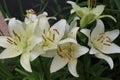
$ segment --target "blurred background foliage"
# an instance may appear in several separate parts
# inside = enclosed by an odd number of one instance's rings
[[[68,71],[67,66],[57,72],[50,74],[49,69],[52,59],[40,57],[32,62],[31,63],[31,67],[32,65],[33,72],[31,73],[26,72],[21,66],[19,62],[19,57],[11,59],[1,60],[0,61],[0,80],[120,80],[120,54],[110,55],[113,58],[114,62],[114,69],[112,70],[111,71],[108,65],[104,60],[100,60],[88,54],[86,54],[79,58],[77,68],[78,74],[79,72],[80,77],[78,78],[73,77]],[[47,11],[49,16],[53,16],[57,17],[58,20],[62,18],[64,18],[70,23],[76,15],[77,14],[74,14],[70,15],[71,6],[66,3],[67,0],[0,0],[0,10],[5,18],[9,17],[10,18],[15,17],[23,21],[24,19],[25,12],[27,9],[31,9],[35,10],[37,14],[39,14],[45,11]],[[106,5],[105,9],[103,13],[104,14],[108,14],[113,16],[117,19],[117,23],[113,22],[111,19],[107,18],[101,19],[104,21],[107,30],[118,29],[120,29],[120,0],[95,0],[97,1],[97,5],[100,4]],[[72,0],[75,1],[78,5],[82,6],[86,6],[87,4],[87,0]],[[87,38],[85,38],[81,40],[79,40],[79,34],[78,36],[78,42],[79,42],[84,45],[86,44]],[[120,46],[120,35],[114,42]],[[0,48],[1,52],[3,49],[4,48]],[[92,24],[88,25],[91,26]],[[84,37],[84,35],[81,36]]]

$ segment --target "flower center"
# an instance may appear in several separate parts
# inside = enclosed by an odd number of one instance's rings
[[[9,38],[7,38],[7,42],[11,43],[10,44],[19,46],[23,48],[26,48],[27,47],[27,43],[25,39],[24,41],[24,38],[21,38],[14,30],[12,31],[14,36],[13,35],[13,40],[12,40]]]
[[[57,51],[58,55],[62,58],[66,58],[70,59],[73,58],[73,54],[75,49],[73,45],[70,43],[66,43],[64,44],[58,45],[58,47]]]
[[[53,46],[55,42],[55,40],[56,32],[59,36],[59,31],[57,29],[53,29],[53,30],[48,29],[48,31],[45,31],[44,29],[42,37],[43,39],[42,45],[43,49],[45,48],[49,48]]]
[[[93,41],[93,45],[95,48],[100,50],[103,49],[103,46],[111,46],[112,42],[110,38],[103,33],[99,34],[98,38],[97,38]]]

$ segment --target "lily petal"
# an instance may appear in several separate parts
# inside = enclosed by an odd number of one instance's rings
[[[100,52],[93,47],[92,46],[89,52],[91,54],[96,54]]]
[[[26,52],[22,54],[20,60],[20,62],[23,68],[29,72],[33,72],[32,71],[30,64],[30,53],[28,52]]]
[[[39,19],[35,19],[34,21],[28,24],[26,24],[26,28],[25,28],[27,35],[27,36],[31,37],[32,34],[33,36],[36,26],[37,28],[38,20]]]
[[[71,38],[67,38],[65,39],[60,41],[59,44],[63,44],[69,42],[77,44],[77,41]]]
[[[55,40],[59,41],[63,36],[65,31],[66,21],[67,20],[62,19],[61,20],[54,24],[50,29],[51,30],[57,30],[56,34],[57,32],[57,35],[55,36]]]
[[[115,40],[118,36],[120,34],[119,30],[113,30],[111,31],[105,32],[105,35],[109,37],[111,41]]]
[[[4,47],[5,48],[12,46],[11,45],[7,40],[8,40],[8,37],[11,41],[12,39],[10,37],[0,36],[0,46]]]
[[[46,57],[51,57],[49,58],[54,57],[57,55],[57,50],[55,48],[54,50],[50,50],[46,51],[46,53],[45,54],[41,54],[41,56]]]
[[[104,25],[102,21],[98,19],[97,22],[96,26],[93,30],[91,34],[91,40],[94,41],[97,37],[98,39],[98,36],[102,33],[104,33]]]
[[[70,30],[75,27],[77,27],[77,20],[79,20],[79,17],[75,17],[74,19],[70,24]]]
[[[75,58],[74,60],[70,60],[68,64],[68,68],[71,74],[76,77],[80,77],[79,76],[76,70],[77,62],[77,60]]]
[[[25,31],[24,30],[22,22],[21,22],[17,20],[15,18],[10,19],[9,23],[8,23],[9,32],[11,36],[15,36],[14,32],[17,33],[18,36],[22,37],[22,36],[25,36]],[[13,32],[13,31],[15,31]]]
[[[50,72],[52,73],[57,71],[62,68],[68,63],[68,59],[66,59],[62,58],[57,55],[54,57],[54,58],[50,67]]]
[[[89,39],[90,37],[90,30],[88,29],[81,29],[80,32],[81,32],[87,36]]]
[[[30,61],[32,61],[36,59],[36,58],[42,54],[44,54],[39,52],[40,51],[34,51],[36,50],[32,51],[31,50],[30,57]]]
[[[101,50],[102,52],[107,54],[114,53],[120,53],[120,47],[117,45],[113,43],[109,46],[106,45],[105,44]]]
[[[112,16],[110,15],[102,15],[97,18],[102,18],[106,17],[110,18],[116,22],[118,21]]]
[[[84,7],[83,8],[79,7],[76,3],[71,1],[67,1],[67,3],[71,4],[73,9],[71,10],[72,14],[74,12],[78,13],[76,14],[79,15],[81,17],[83,17],[84,14],[88,14],[89,11],[88,8]]]
[[[19,47],[15,46],[10,46],[12,47],[9,47],[3,51],[0,55],[0,59],[12,58],[20,55],[23,51],[23,49]]]
[[[72,30],[68,33],[68,37],[71,38],[75,39],[76,41],[77,32],[79,28],[80,27],[76,27],[72,28]]]
[[[89,50],[88,48],[80,45],[77,45],[78,50],[79,51],[75,53],[74,56],[76,58],[77,58],[87,53]]]
[[[35,34],[38,36],[42,36],[42,35],[45,30],[46,33],[49,29],[50,27],[49,21],[48,23],[48,18],[46,16],[48,15],[45,13],[41,14],[38,16],[39,22],[38,20],[38,25],[35,30]]]
[[[28,49],[31,50],[32,49],[43,40],[41,37],[36,36],[32,36],[28,41]]]
[[[112,58],[108,56],[101,53],[97,53],[99,54],[95,54],[95,55],[97,58],[104,59],[109,65],[112,70],[114,65]]]
[[[97,6],[95,7],[97,8],[93,8],[91,12],[92,13],[98,16],[102,14],[104,10],[105,6],[103,5],[99,5]]]
[[[27,14],[27,17],[25,17],[25,21],[23,21],[27,24],[32,23],[30,22],[35,22],[33,21],[37,19],[37,18],[36,14]]]

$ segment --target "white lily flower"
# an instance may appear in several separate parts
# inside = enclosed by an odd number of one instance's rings
[[[80,77],[79,76],[77,73],[76,68],[77,62],[77,58],[83,55],[89,51],[89,49],[85,47],[78,44],[76,40],[71,38],[66,38],[68,39],[61,40],[58,45],[57,51],[52,51],[52,56],[54,56],[54,58],[51,65],[50,70],[51,73],[55,72],[62,68],[67,64],[68,64],[68,68],[71,74],[76,77]]]
[[[96,26],[91,33],[90,35],[90,30],[88,29],[82,29],[81,32],[85,34],[89,39],[89,40],[88,44],[91,48],[89,53],[91,54],[95,54],[96,57],[102,59],[104,59],[109,65],[112,70],[113,67],[113,63],[112,58],[104,54],[119,53],[120,53],[120,47],[113,43],[114,42],[111,42],[117,38],[119,34],[119,30],[115,29],[117,30],[107,31],[109,32],[104,32],[104,25],[102,21],[101,20],[97,20],[97,24]]]
[[[67,1],[67,3],[71,4],[73,9],[72,8],[71,13],[77,12],[75,13],[81,18],[80,23],[80,27],[82,28],[94,21],[99,18],[108,17],[112,19],[116,22],[116,19],[110,15],[100,15],[103,13],[105,6],[103,5],[98,5],[94,8],[82,7],[78,6],[75,2],[69,1]]]
[[[18,20],[17,20],[14,18],[13,18],[9,20],[8,28],[9,28],[10,37],[6,36],[0,36],[0,46],[4,47],[5,49],[0,55],[0,59],[12,58],[17,56],[21,55],[20,62],[23,68],[28,71],[31,72],[32,72],[30,64],[30,52],[35,45],[41,41],[41,39],[39,37],[35,36],[32,34],[30,33],[34,33],[34,31],[32,27],[31,25],[30,27],[31,22],[29,25]],[[29,32],[27,32],[27,31],[29,27]],[[29,35],[27,34],[31,34],[31,36]]]
[[[79,18],[77,17],[73,18],[75,19],[69,24],[71,25],[67,24],[66,27],[64,37],[65,39],[67,37],[72,38],[76,40],[77,30],[78,32],[79,27],[77,27],[77,20],[79,20]]]
[[[44,53],[45,55],[46,51],[50,50],[57,49],[57,45],[60,40],[61,40],[63,36],[65,31],[66,21],[67,20],[62,19],[56,23],[50,28],[48,21],[47,23],[48,19],[47,20],[45,16],[44,16],[43,15],[43,20],[40,22],[46,22],[41,24],[43,26],[39,26],[35,29],[38,29],[36,31],[36,35],[40,37],[42,37],[42,42],[41,42],[36,46],[32,52],[31,57],[31,62],[33,60],[40,55],[44,55],[45,57]]]

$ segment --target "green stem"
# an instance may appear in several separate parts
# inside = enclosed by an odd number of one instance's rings
[[[39,59],[41,67],[41,71],[45,74],[44,75],[45,80],[48,80],[46,74],[47,76],[47,74],[44,67],[43,62],[40,56]]]

